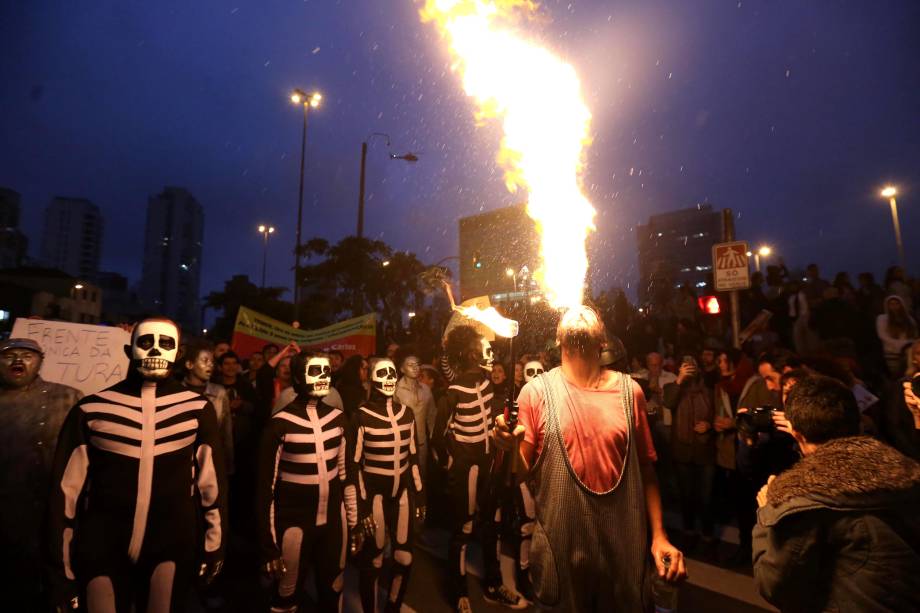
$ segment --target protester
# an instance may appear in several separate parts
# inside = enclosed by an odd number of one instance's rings
[[[423,479],[426,476],[430,434],[434,431],[437,409],[430,388],[419,380],[420,369],[418,357],[407,350],[398,352],[398,365],[401,376],[396,384],[395,396],[399,403],[409,408],[414,416],[414,422],[417,428],[417,449],[418,463]]]
[[[916,571],[920,562],[920,465],[874,439],[859,436],[859,411],[852,393],[842,383],[817,375],[798,382],[789,393],[786,411],[794,437],[805,457],[798,464],[767,483],[758,495],[758,521],[754,531],[754,578],[761,595],[784,612],[805,611],[920,611],[920,593],[916,585]]]
[[[184,387],[204,396],[210,401],[215,410],[224,450],[224,457],[226,461],[228,475],[233,473],[234,459],[233,433],[232,418],[227,390],[221,385],[210,382],[215,369],[213,352],[208,344],[197,343],[189,346],[184,355],[185,376],[182,381]]]
[[[0,492],[2,499],[0,506],[0,546],[4,552],[0,582],[5,608],[18,611],[34,610],[36,597],[41,591],[42,566],[39,545],[41,541],[41,522],[51,482],[52,461],[58,434],[69,410],[83,395],[70,386],[47,382],[39,375],[44,357],[42,347],[32,339],[12,338],[0,343]]]
[[[909,312],[907,304],[902,296],[891,294],[885,301],[885,312],[876,318],[876,329],[878,337],[882,344],[886,364],[889,374],[894,376],[903,371],[902,356],[903,349],[918,339],[918,328],[916,322]]]
[[[184,387],[170,375],[179,351],[179,329],[173,322],[158,317],[138,322],[125,349],[131,362],[127,378],[82,400],[71,409],[61,429],[55,455],[46,522],[46,561],[52,588],[52,604],[64,611],[82,607],[93,613],[120,610],[172,611],[182,609],[196,578],[206,587],[221,573],[227,545],[228,493],[222,443],[213,406],[206,398]]]
[[[368,391],[365,386],[369,377],[369,365],[367,360],[359,355],[352,355],[344,362],[337,379],[336,388],[341,396],[346,417],[350,418],[360,405],[368,399]]]
[[[690,356],[686,356],[680,367],[676,381],[664,387],[664,403],[674,414],[671,445],[679,492],[684,534],[691,537],[689,550],[701,541],[705,553],[712,555],[713,551],[714,522],[711,508],[716,450],[714,433],[712,429],[714,417],[713,391],[707,387],[700,374],[696,360]],[[698,518],[700,523],[700,530],[695,526]]]
[[[562,365],[527,384],[519,396],[520,424],[511,432],[500,415],[495,438],[510,449],[515,438],[520,441],[521,467],[531,472],[536,505],[536,521],[530,563],[533,590],[538,605],[560,611],[642,611],[649,599],[642,587],[647,585],[649,541],[646,535],[651,534],[651,554],[659,574],[674,582],[686,574],[682,553],[670,543],[662,521],[661,503],[654,468],[655,454],[645,416],[644,397],[639,387],[622,374],[600,368],[599,353],[605,338],[604,327],[596,312],[586,306],[567,310],[559,324],[556,339],[562,350]],[[580,560],[577,568],[569,563],[557,564],[554,560]]]

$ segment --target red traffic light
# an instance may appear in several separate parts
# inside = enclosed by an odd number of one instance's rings
[[[700,296],[697,301],[700,309],[703,313],[710,315],[716,315],[720,314],[721,310],[720,304],[718,298],[715,296],[709,295],[711,296]]]

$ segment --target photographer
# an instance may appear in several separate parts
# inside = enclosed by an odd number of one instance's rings
[[[789,392],[786,408],[791,431],[805,458],[777,478],[772,476],[758,495],[758,521],[754,531],[754,579],[763,597],[783,611],[920,611],[920,593],[916,588],[916,571],[920,562],[920,464],[870,437],[858,436],[860,415],[854,396],[846,386],[828,377],[814,376],[799,379]]]
[[[693,537],[702,537],[704,548],[711,553],[714,547],[714,525],[711,502],[716,453],[715,438],[712,428],[714,416],[713,391],[705,384],[696,360],[691,356],[684,356],[676,382],[664,386],[663,394],[665,406],[673,411],[673,420],[671,445],[679,489],[683,528],[685,532]],[[699,516],[701,532],[696,532],[696,520]]]

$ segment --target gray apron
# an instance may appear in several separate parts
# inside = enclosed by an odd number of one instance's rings
[[[607,492],[594,492],[582,483],[572,468],[560,428],[559,412],[570,410],[571,399],[560,369],[556,368],[539,377],[544,389],[545,434],[543,448],[530,476],[536,504],[536,520],[530,557],[531,578],[538,609],[558,611],[638,612],[647,610],[650,602],[648,586],[651,560],[643,482],[634,441],[632,382],[628,376],[616,372],[622,393],[622,406],[609,409],[624,411],[628,428],[628,450],[619,481]]]

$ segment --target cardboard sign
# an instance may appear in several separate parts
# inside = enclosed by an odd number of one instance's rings
[[[307,350],[322,351],[340,351],[345,358],[357,354],[366,356],[374,354],[376,347],[376,316],[372,314],[349,319],[317,330],[304,330],[296,328],[246,307],[240,307],[238,312],[231,344],[234,351],[244,358],[261,351],[266,344],[273,343],[282,347],[293,341]]]
[[[743,241],[717,244],[712,247],[715,290],[719,292],[750,289],[750,276],[747,243]]]
[[[44,356],[40,376],[47,381],[68,385],[77,388],[85,395],[95,393],[125,379],[129,363],[123,347],[130,344],[130,334],[121,328],[66,322],[18,318],[13,325],[11,337],[33,339],[43,348]]]

